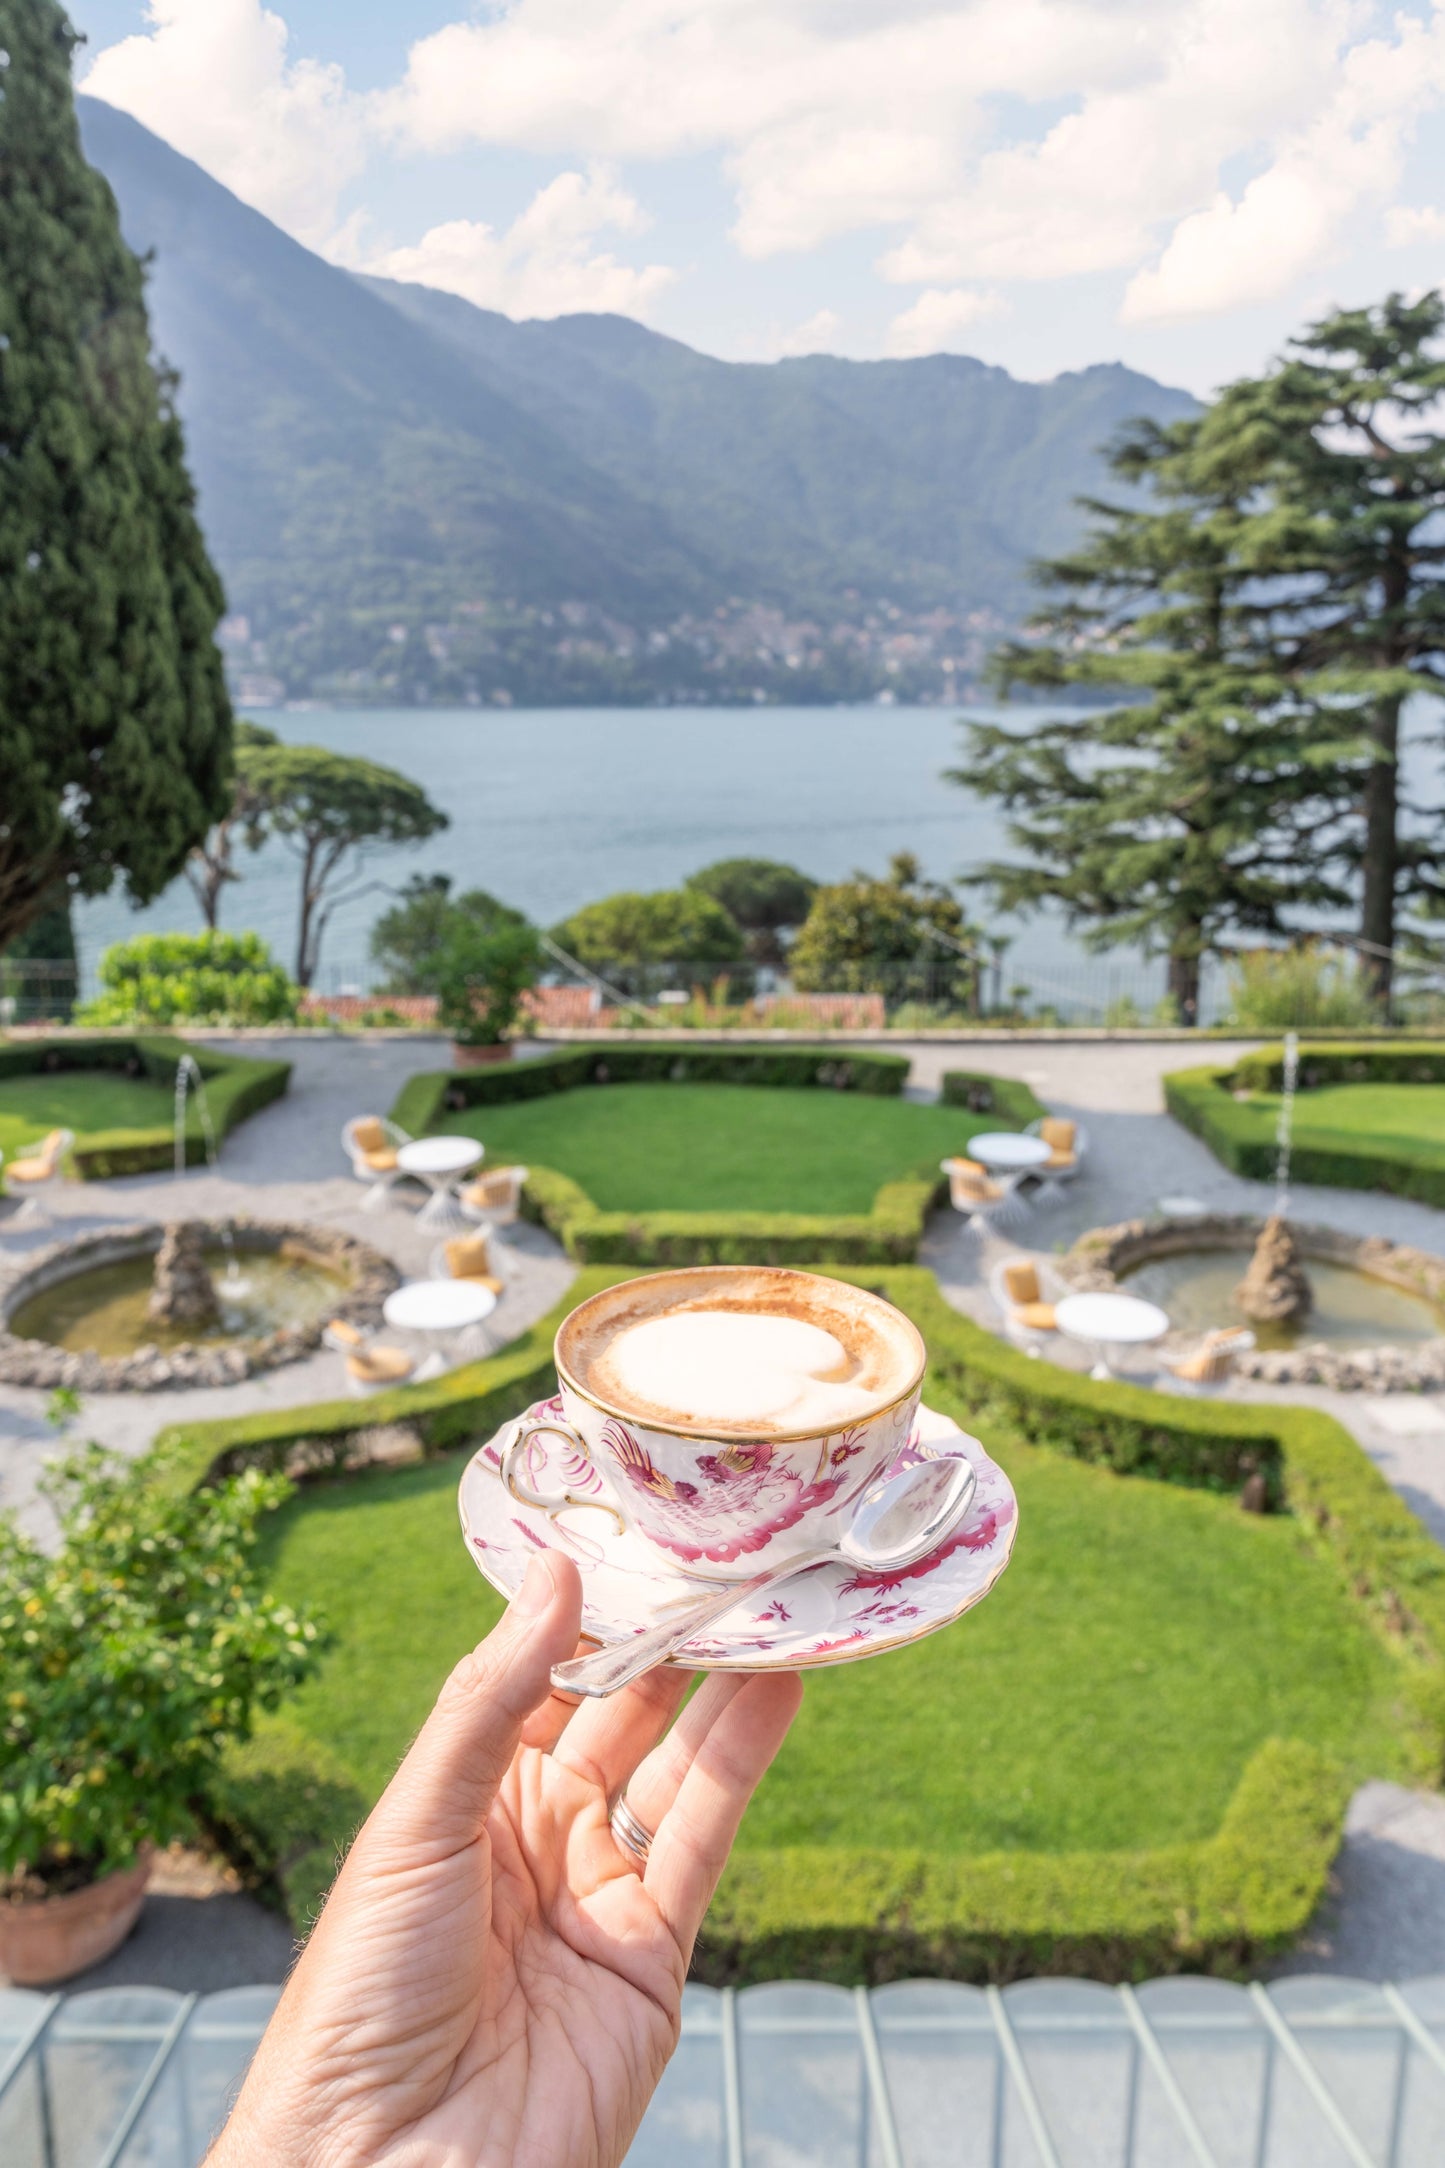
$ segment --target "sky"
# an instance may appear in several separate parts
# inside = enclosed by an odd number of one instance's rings
[[[304,243],[344,265],[446,288],[517,317],[618,310],[712,354],[745,361],[826,350],[859,358],[966,352],[1032,379],[1114,360],[1199,392],[1265,365],[1297,327],[1331,309],[1445,281],[1445,0],[761,0],[275,0],[71,0],[81,86],[131,113]]]

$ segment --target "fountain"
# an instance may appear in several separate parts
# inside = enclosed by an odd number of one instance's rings
[[[220,1319],[220,1305],[205,1254],[206,1229],[200,1222],[190,1221],[167,1225],[155,1262],[146,1314],[149,1321],[164,1326],[210,1327]]]
[[[209,1105],[203,1074],[194,1055],[185,1052],[177,1063],[174,1103],[174,1173],[177,1180],[184,1175],[187,1165],[187,1100],[189,1092],[194,1094],[201,1125],[208,1169],[213,1174],[218,1170],[219,1144]],[[227,1252],[226,1293],[233,1300],[239,1300],[251,1292],[249,1285],[243,1278],[229,1233],[223,1229],[222,1240]]]
[[[1299,1248],[1287,1221],[1294,1103],[1298,1084],[1298,1034],[1289,1032],[1284,1044],[1281,1102],[1277,1126],[1276,1194],[1274,1210],[1262,1229],[1250,1265],[1234,1293],[1234,1304],[1252,1324],[1273,1326],[1298,1322],[1308,1314],[1313,1302],[1312,1289],[1301,1260]]]

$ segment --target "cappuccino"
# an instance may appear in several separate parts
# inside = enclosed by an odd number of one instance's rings
[[[667,1430],[755,1438],[775,1438],[830,1432],[858,1422],[914,1388],[923,1369],[923,1346],[911,1322],[878,1296],[812,1275],[766,1267],[706,1267],[638,1280],[593,1298],[570,1317],[558,1339],[558,1363],[584,1393],[616,1412]]]

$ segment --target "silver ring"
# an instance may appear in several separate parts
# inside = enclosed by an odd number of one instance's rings
[[[654,1833],[648,1830],[630,1809],[624,1797],[618,1797],[610,1816],[610,1828],[616,1843],[633,1857],[641,1866],[645,1866],[654,1840]]]

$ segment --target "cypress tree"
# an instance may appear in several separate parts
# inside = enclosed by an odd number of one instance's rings
[[[78,39],[57,0],[0,0],[0,951],[40,914],[59,881],[81,896],[102,893],[120,876],[132,901],[144,904],[172,880],[229,802],[232,719],[214,634],[225,601],[200,533],[174,400],[174,380],[152,362],[141,265],[124,244],[112,192],[82,157],[73,102],[70,59]]]

